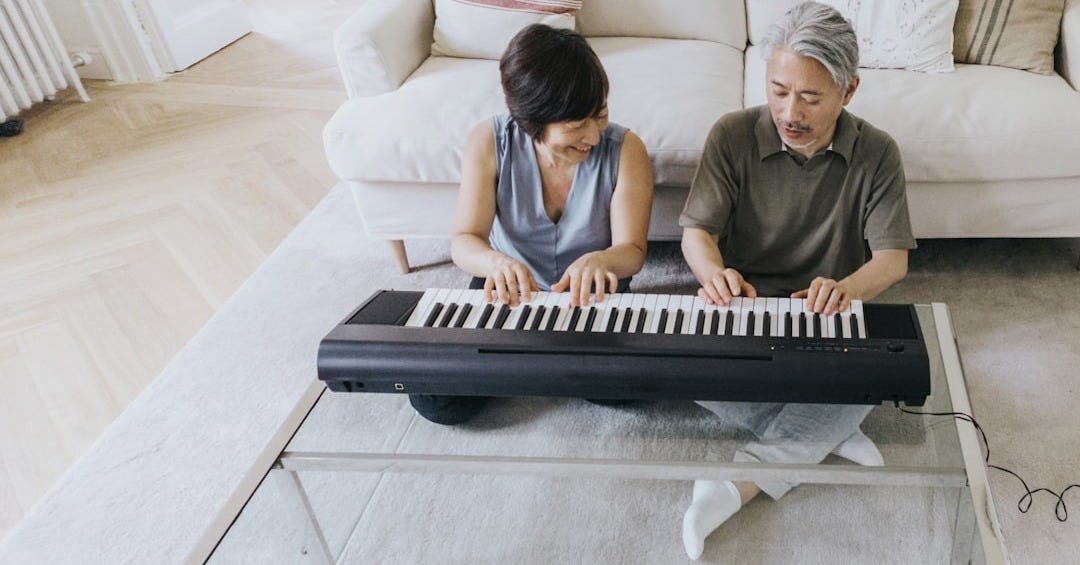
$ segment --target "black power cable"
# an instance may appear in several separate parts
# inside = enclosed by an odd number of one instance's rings
[[[1007,473],[1019,480],[1026,493],[1018,500],[1017,507],[1021,513],[1027,513],[1033,502],[1033,495],[1039,492],[1045,492],[1057,498],[1055,506],[1055,516],[1061,522],[1067,521],[1068,515],[1064,499],[1065,493],[1074,488],[1080,489],[1080,484],[1071,484],[1059,493],[1047,488],[1041,488],[1031,489],[1026,481],[1018,474],[1006,468],[995,465],[989,463],[990,451],[986,434],[973,416],[962,412],[924,412],[911,410],[900,407],[898,403],[894,405],[900,412],[917,415],[948,416],[971,423],[981,436],[985,451],[985,462],[988,467]]]

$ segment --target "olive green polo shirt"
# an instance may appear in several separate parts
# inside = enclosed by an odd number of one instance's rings
[[[720,236],[720,248],[726,265],[739,271],[763,295],[786,295],[808,287],[813,277],[822,276],[839,280],[854,272],[870,258],[868,250],[915,249],[906,199],[905,181],[899,149],[891,136],[843,110],[829,148],[807,159],[785,148],[765,105],[726,114],[711,129],[679,225],[698,228]]]

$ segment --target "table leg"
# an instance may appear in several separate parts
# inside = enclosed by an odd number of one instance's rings
[[[973,563],[974,542],[976,533],[976,522],[975,513],[970,486],[966,486],[959,489],[954,524],[952,549],[950,563],[956,565]]]
[[[313,509],[308,496],[296,471],[281,469],[274,469],[270,471],[270,475],[279,486],[279,490],[286,499],[286,503],[295,508],[302,508],[315,533],[321,554],[326,564],[331,565],[336,561]]]

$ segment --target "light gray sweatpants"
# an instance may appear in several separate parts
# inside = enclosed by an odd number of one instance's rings
[[[837,446],[858,430],[861,423],[873,407],[869,405],[853,405],[698,401],[698,403],[718,416],[728,424],[742,427],[752,432],[758,440],[746,444],[735,453],[732,461],[739,462],[791,463],[818,464]],[[796,484],[783,482],[756,482],[762,491],[774,499],[780,498]]]

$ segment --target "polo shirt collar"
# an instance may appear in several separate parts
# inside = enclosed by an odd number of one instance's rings
[[[759,117],[755,125],[755,135],[759,151],[760,159],[763,160],[772,155],[786,150],[773,122],[767,105],[762,105],[760,110]],[[846,109],[842,109],[832,141],[826,150],[840,154],[850,164],[854,144],[859,135],[852,118]]]

